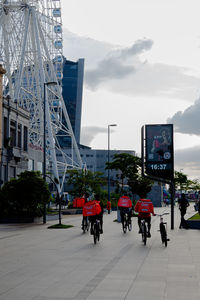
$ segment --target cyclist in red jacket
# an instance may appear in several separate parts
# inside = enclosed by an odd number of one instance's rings
[[[155,216],[153,203],[152,203],[150,199],[142,199],[138,200],[135,206],[134,210],[139,213],[138,216],[139,233],[141,233],[141,229],[140,227],[142,218],[143,219],[145,219],[148,225],[148,237],[151,237],[150,231],[151,227],[151,214],[153,214]]]
[[[132,203],[131,199],[126,195],[128,194],[125,194],[119,198],[118,203],[118,207],[120,211],[120,215],[122,224],[124,223],[124,216],[126,212],[128,216],[128,222],[131,223],[132,209]]]

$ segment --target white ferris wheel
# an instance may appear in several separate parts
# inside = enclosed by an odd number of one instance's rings
[[[63,63],[62,48],[62,31],[61,8],[60,0],[0,0],[0,59],[6,71],[3,84],[4,88],[4,96],[9,95],[11,99],[30,112],[29,144],[38,149],[46,149],[46,155],[47,167],[56,179],[60,178],[60,183],[58,187],[60,192],[63,186],[66,170],[70,168],[82,169],[82,162],[64,102],[62,96],[62,88],[61,84],[62,80]],[[66,155],[62,150],[60,144],[59,139],[66,136],[70,139],[71,149],[70,155]]]

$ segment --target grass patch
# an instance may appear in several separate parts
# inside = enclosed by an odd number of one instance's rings
[[[51,212],[47,212],[47,215],[51,216],[54,215],[58,215],[58,212],[54,211],[49,211]]]
[[[200,222],[200,214],[198,213],[197,213],[190,218],[187,220],[199,220]]]
[[[59,224],[56,224],[49,226],[48,229],[67,229],[75,226],[71,225]]]

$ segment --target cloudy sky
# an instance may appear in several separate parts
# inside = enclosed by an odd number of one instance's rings
[[[75,61],[80,58],[85,58],[85,68],[82,115],[82,125],[81,142],[97,149],[107,149],[107,132],[108,124],[118,124],[111,130],[111,149],[134,150],[140,155],[141,136],[141,127],[145,124],[158,124],[173,123],[175,131],[174,137],[175,149],[175,170],[181,170],[191,178],[200,178],[200,26],[200,20],[199,16],[200,6],[200,0],[72,0],[61,0],[62,6],[64,49],[64,55],[69,59]]]

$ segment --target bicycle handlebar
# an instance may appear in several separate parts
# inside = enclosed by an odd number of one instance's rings
[[[160,216],[160,217],[164,215],[169,215],[169,213],[165,213],[161,214],[155,214],[155,216]]]

